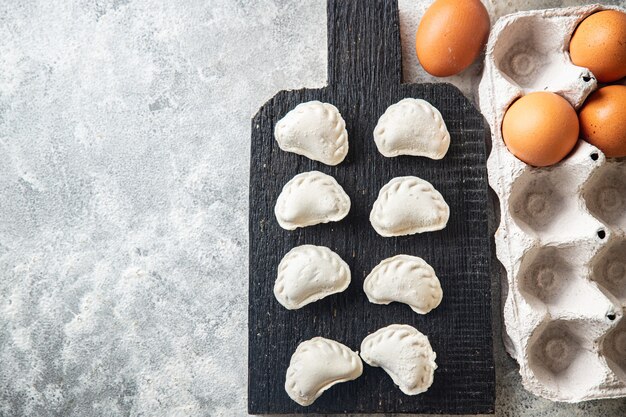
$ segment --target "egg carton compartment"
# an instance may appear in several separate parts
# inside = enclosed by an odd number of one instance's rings
[[[583,195],[589,210],[592,214],[610,227],[614,229],[626,232],[626,160],[619,161],[615,160],[603,165],[591,178],[585,190]]]
[[[555,92],[567,92],[576,101],[595,88],[596,80],[592,73],[587,69],[573,65],[567,53],[563,47],[569,39],[570,33],[562,31],[562,27],[571,25],[569,16],[561,16],[557,13],[552,14],[548,11],[545,16],[534,14],[521,15],[502,28],[499,36],[495,43],[493,54],[494,62],[501,74],[525,93],[549,89]],[[549,14],[551,19],[545,19]]]
[[[594,12],[608,9],[623,10],[617,7],[598,5],[576,7],[520,12],[502,17],[493,26],[486,49],[484,70],[478,89],[479,106],[491,128],[492,148],[487,163],[490,184],[498,196],[501,210],[501,222],[495,236],[497,256],[507,270],[503,308],[506,350],[518,361],[524,387],[537,395],[556,401],[575,402],[594,399],[626,396],[624,352],[624,315],[626,248],[626,159],[607,159],[599,149],[581,139],[564,161],[546,168],[535,168],[519,160],[508,151],[502,137],[502,122],[507,109],[518,98],[535,91],[549,91],[562,95],[576,110],[599,86],[591,70],[572,64],[568,51],[570,38],[579,23]]]
[[[596,320],[603,320],[607,313],[614,314],[615,304],[612,300],[608,299],[596,283],[588,279],[586,264],[588,263],[591,247],[584,242],[566,246],[539,246],[528,251],[524,256],[521,263],[517,281],[520,293],[535,311],[544,311],[552,317],[569,318],[590,318]]]
[[[585,183],[592,172],[598,169],[602,161],[594,160],[588,157],[588,153],[595,153],[598,149],[580,140],[577,147],[569,158],[559,165],[548,168],[538,168],[528,167],[512,182],[508,205],[510,216],[523,233],[534,236],[543,242],[547,241],[570,242],[580,237],[592,239],[597,232],[605,229],[604,224],[597,219],[587,210],[580,208],[585,204],[579,190],[587,188]],[[578,227],[571,227],[574,223]]]
[[[559,397],[563,401],[573,400],[590,392],[598,392],[603,390],[605,386],[614,382],[613,372],[601,351],[599,340],[603,337],[604,326],[585,320],[574,320],[548,319],[534,330],[528,344],[528,367],[524,370],[533,377],[526,379],[525,386],[534,392],[538,392],[547,397]]]
[[[607,334],[602,343],[602,351],[607,361],[608,366],[612,369],[617,379],[615,385],[626,382],[626,320],[622,319],[618,325]]]
[[[594,258],[591,264],[593,271],[593,280],[595,281],[611,295],[615,297],[623,308],[626,307],[626,237],[620,236],[607,244]]]

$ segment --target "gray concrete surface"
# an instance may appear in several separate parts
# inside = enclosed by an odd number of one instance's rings
[[[20,1],[0,0],[0,312],[0,416],[246,416],[247,207],[250,116],[279,89],[322,86],[326,79],[325,1],[263,0],[116,0]],[[522,389],[515,364],[505,353],[500,340],[499,301],[495,295],[496,353],[498,385],[497,415],[506,416],[625,416],[625,400],[599,401],[573,405],[555,404],[532,396]],[[580,3],[572,0],[492,1],[487,5],[495,16],[515,10]],[[411,51],[412,28],[429,1],[401,0],[405,50]],[[405,77],[409,82],[429,79],[409,59],[405,59]],[[477,67],[452,80],[469,93]],[[498,269],[492,278],[498,289]]]

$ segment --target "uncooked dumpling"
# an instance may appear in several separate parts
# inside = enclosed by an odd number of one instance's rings
[[[450,136],[445,123],[439,111],[425,100],[410,98],[406,98],[390,106],[380,118],[374,132],[375,143],[380,153],[387,157],[393,157],[401,155],[424,156],[435,160],[442,159],[447,152],[450,144]]]
[[[275,297],[284,307],[291,310],[297,309],[330,295],[344,291],[350,283],[351,277],[349,266],[343,261],[339,255],[324,246],[303,245],[294,248],[285,255],[278,267],[278,273],[274,288]]]
[[[418,233],[440,230],[445,227],[449,218],[449,208],[442,196],[430,183],[420,178],[412,176],[394,178],[382,188],[370,214],[370,221],[375,230],[382,236],[386,237],[408,235]]]
[[[407,304],[418,314],[426,314],[440,304],[443,294],[440,283],[432,267],[421,258],[407,255],[398,255],[382,261],[374,268],[364,281],[363,288],[370,302],[377,304],[389,304],[393,302],[399,302]]]
[[[298,105],[277,122],[274,134],[279,146],[282,150],[295,153],[332,166],[336,165],[343,161],[348,151],[348,138],[344,120],[336,107],[331,104],[317,101],[310,101]]]
[[[285,389],[291,399],[303,406],[307,406],[311,404],[325,391],[336,384],[356,379],[362,374],[363,367],[361,359],[358,354],[339,342],[321,337],[316,337],[300,344],[292,356],[286,376]]]
[[[393,324],[368,335],[361,344],[361,356],[364,361],[371,366],[383,368],[393,381],[406,395],[415,395],[425,392],[433,384],[434,372],[437,367],[435,362],[436,356],[429,342],[428,338],[416,329],[408,325]]]
[[[333,177],[317,171],[312,171],[297,175],[284,186],[275,206],[275,214],[278,222],[281,227],[288,230],[293,230],[299,227],[304,227],[343,219],[349,212],[351,204],[350,199],[343,189]]]

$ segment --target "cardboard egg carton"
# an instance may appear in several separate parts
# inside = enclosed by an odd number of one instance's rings
[[[626,159],[607,159],[600,150],[580,139],[570,156],[559,164],[546,168],[534,168],[517,159],[506,149],[501,132],[502,119],[509,105],[522,95],[535,91],[551,91],[565,97],[577,110],[598,85],[590,70],[572,65],[568,52],[569,40],[577,25],[590,14],[611,7],[591,5],[587,6],[515,13],[500,18],[492,28],[486,51],[484,72],[479,87],[480,108],[491,128],[492,148],[488,161],[489,183],[500,199],[501,221],[495,236],[497,256],[506,269],[504,320],[506,328],[505,344],[508,351],[519,363],[524,387],[535,394],[552,400],[569,402],[626,396],[626,166]]]

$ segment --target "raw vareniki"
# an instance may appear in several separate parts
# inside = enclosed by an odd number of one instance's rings
[[[310,245],[303,245],[294,248],[287,253],[278,266],[278,274],[274,289],[275,298],[286,308],[291,310],[297,309],[330,295],[344,291],[350,283],[351,279],[350,269],[340,256],[326,247]]]
[[[350,199],[343,189],[333,177],[317,171],[312,171],[297,175],[284,186],[275,206],[275,214],[278,222],[281,227],[288,230],[293,230],[299,227],[304,227],[343,219],[349,212],[351,204]]]
[[[370,214],[370,221],[375,230],[382,236],[386,237],[407,235],[443,229],[446,225],[449,217],[449,207],[439,192],[428,182],[420,178],[412,176],[394,178],[382,188]]]
[[[439,111],[428,102],[420,99],[406,98],[390,106],[380,118],[374,132],[375,143],[380,153],[387,157],[393,157],[401,155],[424,156],[435,160],[442,159],[447,152],[450,144],[450,136],[444,121]]]
[[[344,345],[338,342],[320,337],[315,337],[300,344],[292,356],[286,376],[285,389],[291,399],[303,406],[307,406],[311,404],[326,390],[336,384],[356,379],[362,374],[363,367],[362,362],[357,352],[352,351]]]
[[[367,336],[361,344],[361,358],[368,364],[375,367],[382,367],[385,371],[406,395],[415,395],[427,391],[433,382],[434,372],[437,367],[435,362],[436,356],[429,342],[427,337],[414,328],[408,325],[393,324]]]
[[[282,150],[299,154],[333,167],[343,161],[348,151],[348,138],[344,120],[336,107],[331,104],[317,101],[310,101],[297,106],[277,122],[274,134],[279,146]]]
[[[418,314],[426,314],[440,304],[443,294],[440,283],[432,267],[421,258],[407,255],[399,255],[386,259],[379,263],[366,278],[363,285],[364,290],[370,302],[377,304],[389,304],[393,302],[399,302],[407,304]]]

